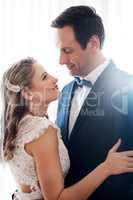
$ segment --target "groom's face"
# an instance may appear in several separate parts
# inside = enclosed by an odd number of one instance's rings
[[[92,43],[91,39],[88,43],[86,48],[84,50],[81,46],[80,43],[76,40],[74,32],[71,26],[65,26],[65,27],[57,29],[57,45],[60,51],[59,63],[62,65],[66,65],[71,75],[74,76],[78,75],[79,76],[85,76],[92,70],[91,68],[91,64],[93,57],[94,53],[94,49],[92,47]]]

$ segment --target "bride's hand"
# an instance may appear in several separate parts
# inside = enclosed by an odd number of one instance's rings
[[[129,151],[117,152],[118,149],[121,143],[121,142],[120,138],[118,141],[111,149],[108,153],[106,160],[104,161],[104,165],[105,165],[109,173],[109,175],[114,175],[123,173],[132,172],[133,172],[133,151]]]

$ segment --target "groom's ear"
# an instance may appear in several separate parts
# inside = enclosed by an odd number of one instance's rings
[[[90,50],[94,51],[98,49],[100,49],[100,43],[99,39],[97,35],[93,35],[89,40],[87,46],[87,48],[92,49]]]
[[[22,97],[26,100],[31,101],[33,97],[32,93],[28,87],[26,87],[22,89],[21,93]]]

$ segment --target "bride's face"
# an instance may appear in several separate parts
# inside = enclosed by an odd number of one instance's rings
[[[57,99],[59,95],[59,91],[58,89],[57,82],[58,80],[54,77],[46,72],[46,71],[40,64],[36,63],[33,66],[34,70],[34,74],[33,77],[30,91],[31,91],[34,102],[35,103],[39,104],[45,103],[43,104],[48,104],[53,101]]]

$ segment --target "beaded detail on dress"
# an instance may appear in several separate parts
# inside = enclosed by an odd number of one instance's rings
[[[68,171],[70,166],[70,162],[67,150],[61,138],[60,129],[54,124],[45,117],[40,117],[28,115],[26,115],[20,122],[18,127],[18,131],[16,139],[16,150],[15,148],[13,159],[9,161],[9,165],[17,184],[20,185],[28,185],[32,186],[30,187],[32,192],[30,193],[23,193],[20,191],[16,192],[15,195],[19,200],[33,200],[40,199],[44,198],[42,197],[40,188],[38,184],[38,180],[35,168],[33,157],[28,154],[25,150],[24,148],[25,144],[30,142],[37,138],[42,134],[43,134],[46,129],[51,125],[55,128],[57,129],[58,142],[59,154],[62,171],[63,176],[65,177]]]

